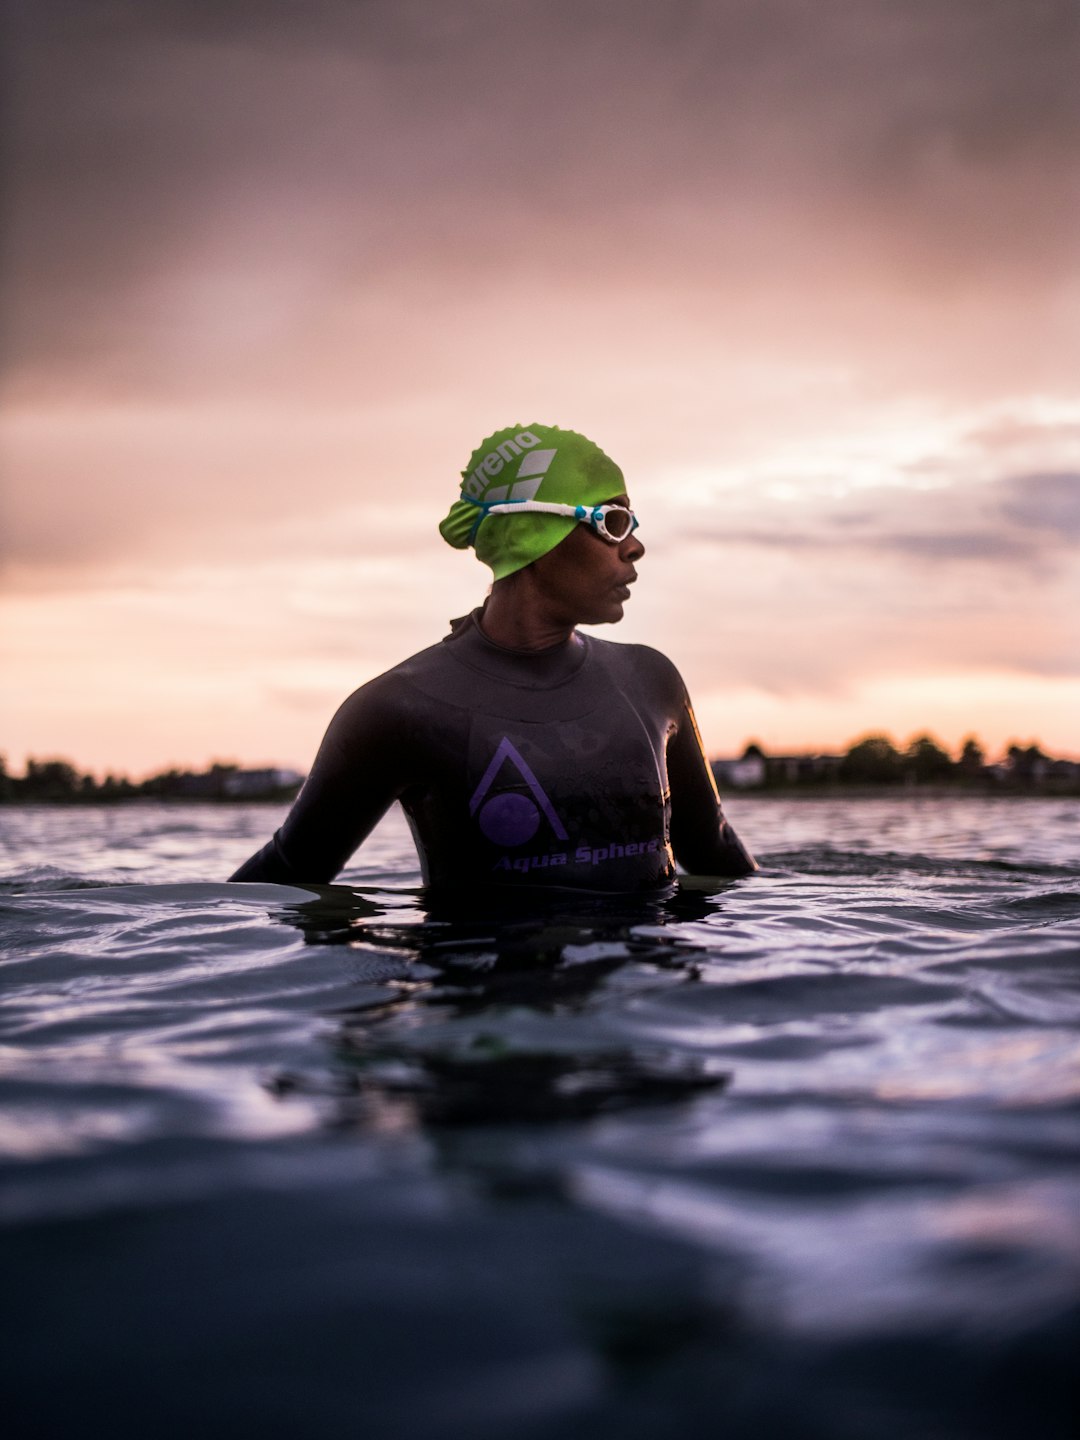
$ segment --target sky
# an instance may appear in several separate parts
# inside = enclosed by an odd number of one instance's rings
[[[1080,7],[1068,0],[246,0],[7,0],[2,250],[2,546],[0,750],[16,770],[29,754],[135,774],[220,759],[307,767],[331,713],[356,686],[435,640],[484,597],[489,572],[436,533],[473,447],[506,424],[550,423],[585,432],[623,467],[647,550],[625,621],[603,634],[664,649],[688,680],[708,752],[838,750],[866,732],[931,733],[951,749],[975,731],[993,755],[1013,740],[1080,757],[1080,66]]]

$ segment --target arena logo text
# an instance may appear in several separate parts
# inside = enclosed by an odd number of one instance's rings
[[[474,500],[484,499],[491,504],[504,500],[525,500],[533,498],[556,453],[555,449],[535,450],[541,439],[529,431],[525,430],[504,441],[488,453],[464,480],[461,494]],[[517,457],[522,455],[522,451],[526,451],[518,467],[513,485],[505,484],[491,489],[493,479]]]

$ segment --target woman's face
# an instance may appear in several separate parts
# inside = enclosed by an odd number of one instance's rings
[[[579,522],[567,538],[531,565],[533,577],[553,619],[567,625],[615,623],[622,619],[624,606],[629,597],[629,587],[636,579],[635,564],[646,551],[635,531],[616,545],[606,541],[585,524]],[[604,502],[630,506],[628,497],[621,493]]]

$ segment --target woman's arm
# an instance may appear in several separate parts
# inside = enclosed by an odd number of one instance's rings
[[[671,797],[670,837],[676,860],[690,874],[736,877],[753,872],[759,866],[724,816],[710,766],[706,758],[690,702],[686,697],[676,732],[668,742],[667,760]]]
[[[330,723],[310,773],[285,822],[268,843],[231,875],[231,881],[267,881],[277,883],[330,882],[409,782],[405,771],[400,718],[386,700],[379,679],[361,688],[346,700]]]

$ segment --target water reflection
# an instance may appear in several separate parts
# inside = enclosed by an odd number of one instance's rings
[[[308,945],[348,945],[359,960],[363,999],[337,1013],[329,1072],[317,1077],[292,1072],[277,1074],[270,1086],[278,1096],[319,1093],[332,1102],[326,1122],[334,1127],[400,1130],[579,1120],[632,1107],[670,1103],[723,1086],[728,1077],[699,1056],[658,1044],[638,1048],[610,1035],[601,1018],[612,991],[697,983],[707,955],[679,929],[716,912],[717,897],[691,891],[645,900],[568,896],[493,898],[463,904],[441,899],[408,910],[399,891],[388,905],[385,893],[327,887],[304,903],[290,906],[280,917],[301,930]]]

